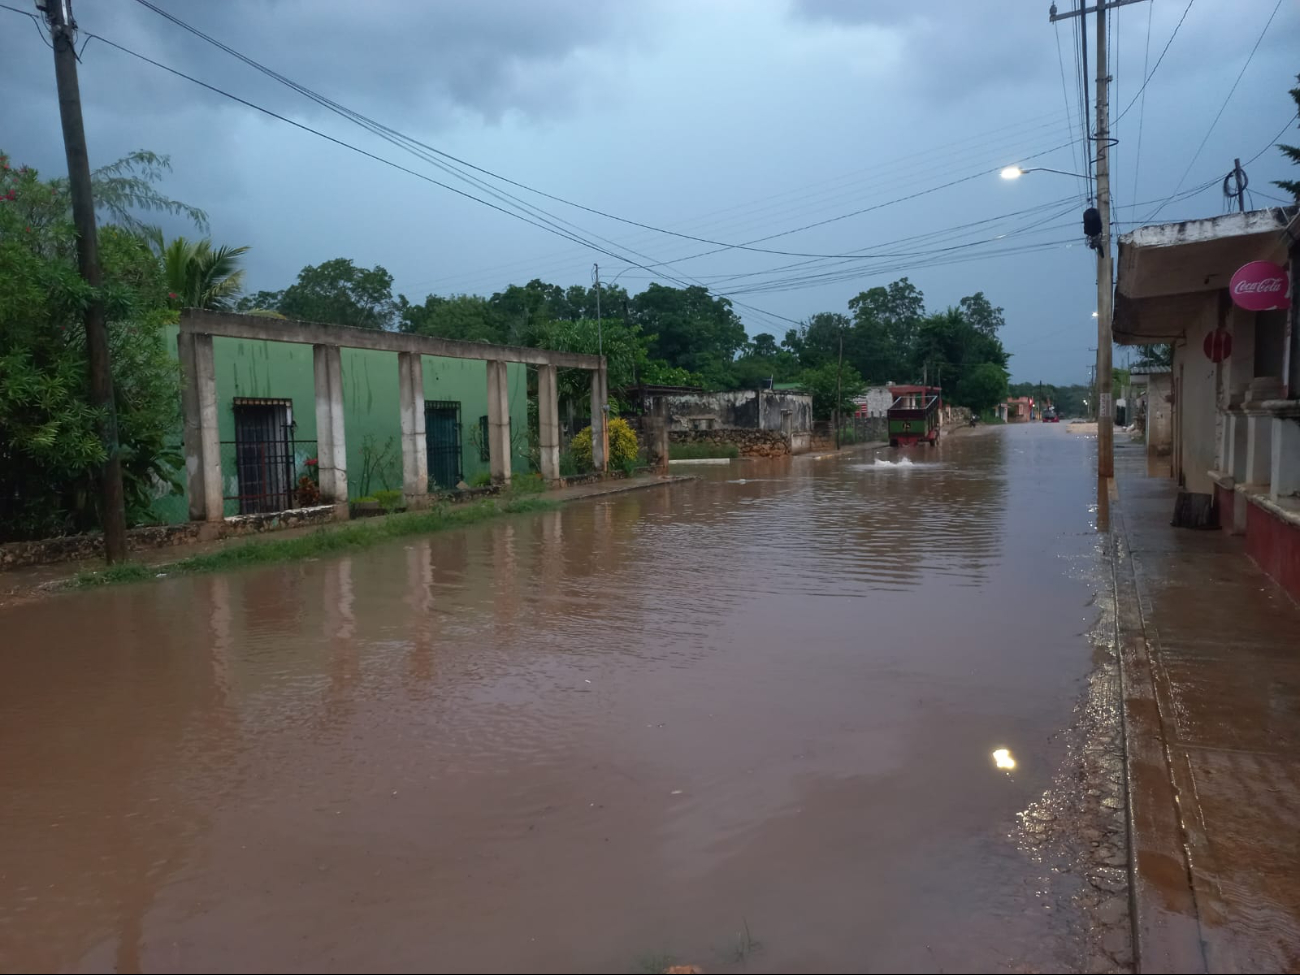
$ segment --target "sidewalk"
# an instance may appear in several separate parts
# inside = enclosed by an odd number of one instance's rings
[[[1300,608],[1245,555],[1242,540],[1223,531],[1193,531],[1169,527],[1176,490],[1171,479],[1145,477],[1145,448],[1124,444],[1116,447],[1118,502],[1112,506],[1118,632],[1123,674],[1135,954],[1140,972],[1297,971],[1300,967]]]

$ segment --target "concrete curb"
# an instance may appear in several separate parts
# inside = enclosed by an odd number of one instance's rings
[[[1111,531],[1107,537],[1115,602],[1116,648],[1120,665],[1129,859],[1130,907],[1135,972],[1145,973],[1205,973],[1207,966],[1177,789],[1166,741],[1162,711],[1161,679],[1141,609],[1141,599],[1121,509],[1112,504]]]

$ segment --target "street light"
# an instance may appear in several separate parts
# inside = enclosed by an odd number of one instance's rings
[[[1004,168],[1000,172],[1001,179],[1014,180],[1025,174],[1035,172],[1049,172],[1084,179],[1088,179],[1089,177],[1079,174],[1043,167],[1035,167],[1027,169],[1023,169],[1015,164]]]
[[[1097,463],[1099,512],[1103,511],[1108,495],[1108,482],[1114,475],[1112,373],[1111,359],[1113,300],[1113,273],[1110,249],[1110,211],[1109,162],[1106,150],[1110,143],[1102,138],[1105,131],[1102,103],[1098,103],[1098,148],[1096,186],[1097,207],[1089,206],[1083,213],[1084,232],[1097,252],[1098,310],[1092,314],[1097,320],[1098,339],[1096,354],[1096,407],[1098,423]],[[1092,181],[1085,175],[1043,167],[1023,169],[1015,164],[1001,169],[1000,174],[1003,179],[1014,180],[1029,172],[1042,171]],[[1104,18],[1099,15],[1099,44],[1104,38]],[[1098,0],[1098,10],[1104,9],[1104,0]]]

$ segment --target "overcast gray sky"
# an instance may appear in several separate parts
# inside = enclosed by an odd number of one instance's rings
[[[491,292],[536,277],[564,285],[590,282],[592,263],[635,293],[652,278],[641,266],[664,261],[660,281],[703,283],[733,297],[750,333],[783,331],[818,311],[841,311],[857,292],[907,274],[938,309],[980,289],[1006,311],[1013,380],[1082,382],[1094,347],[1095,260],[1081,240],[1082,182],[1044,172],[1005,182],[992,171],[1016,162],[1078,172],[1084,166],[1073,25],[1048,23],[1048,0],[784,0],[733,2],[380,2],[376,0],[237,0],[203,3],[158,0],[162,8],[306,87],[454,156],[538,190],[639,223],[722,242],[821,256],[867,251],[871,259],[822,259],[731,250],[685,260],[717,246],[648,231],[495,182],[608,253],[566,240],[193,85],[95,40],[83,52],[81,81],[92,166],[144,147],[171,156],[174,172],[164,190],[209,212],[216,242],[247,245],[250,289],[285,287],[303,265],[341,256],[390,269],[404,294]],[[1145,93],[1117,123],[1113,190],[1121,225],[1219,214],[1225,206],[1217,181],[1242,157],[1261,208],[1282,194],[1269,181],[1295,174],[1271,145],[1296,110],[1287,92],[1300,68],[1300,2],[1289,0],[1159,0],[1113,11],[1113,114],[1125,111],[1186,13]],[[338,117],[131,0],[75,0],[79,26],[267,108],[495,203],[500,201]],[[0,9],[0,149],[53,175],[64,168],[50,52],[32,23]],[[1154,212],[1163,199],[1209,182],[1215,185]],[[1300,143],[1294,122],[1282,141]]]

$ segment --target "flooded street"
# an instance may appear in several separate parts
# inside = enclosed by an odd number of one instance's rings
[[[1093,633],[1103,615],[1101,544],[1092,526],[1094,442],[1053,424],[967,431],[926,448],[702,468],[699,482],[568,505],[327,560],[71,594],[0,608],[0,967],[5,971],[658,971],[671,959],[710,971],[1056,971],[1098,967],[1096,919],[1116,923],[1124,852],[1107,838],[1119,808],[1105,771],[1116,750],[1110,685]],[[1075,858],[1075,843],[1098,852],[1111,879],[1091,884]],[[1103,770],[1091,784],[1076,773],[1085,759]],[[1112,932],[1104,950],[1122,959],[1127,943]]]

